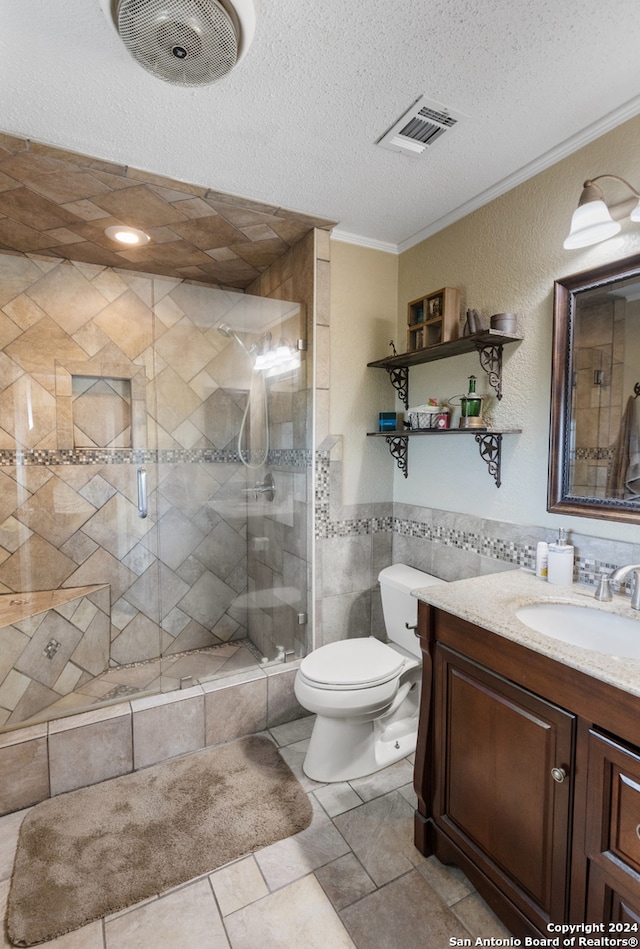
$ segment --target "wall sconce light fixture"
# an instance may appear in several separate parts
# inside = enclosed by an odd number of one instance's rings
[[[640,223],[640,193],[624,179],[616,175],[604,174],[584,182],[583,189],[578,206],[572,217],[570,232],[563,244],[565,249],[575,249],[588,246],[605,240],[617,234],[621,229],[620,220],[628,216],[634,222]],[[619,204],[610,206],[605,202],[602,190],[595,182],[603,179],[612,179],[623,183],[634,196]]]

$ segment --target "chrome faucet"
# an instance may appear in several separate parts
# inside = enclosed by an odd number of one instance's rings
[[[623,565],[610,573],[611,574],[601,576],[599,582],[595,595],[595,598],[602,601],[610,601],[612,598],[611,588],[623,583],[630,573],[634,572],[634,581],[631,600],[631,608],[640,611],[640,564]]]

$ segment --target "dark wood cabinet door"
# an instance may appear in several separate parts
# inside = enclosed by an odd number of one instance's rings
[[[561,922],[566,913],[573,740],[575,716],[439,644],[435,651],[434,749],[435,759],[433,819],[437,827],[458,847],[534,926],[543,931],[548,921]]]
[[[640,923],[640,753],[637,749],[623,745],[608,735],[592,730],[589,735],[589,747],[586,849],[589,866],[589,879],[587,909],[587,920],[609,923]]]

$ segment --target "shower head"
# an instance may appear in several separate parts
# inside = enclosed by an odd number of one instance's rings
[[[225,338],[232,339],[241,347],[250,358],[252,358],[252,354],[243,341],[232,327],[228,323],[225,322],[218,324],[216,328]]]
[[[273,346],[271,332],[268,332],[248,348],[233,328],[227,322],[222,322],[215,327],[225,338],[232,339],[239,344],[251,360],[253,369],[258,371],[267,376],[277,376],[298,368],[300,364],[300,354],[284,339],[279,340],[277,346]]]

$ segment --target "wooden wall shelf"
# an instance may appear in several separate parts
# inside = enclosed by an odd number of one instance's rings
[[[488,329],[475,334],[435,344],[422,350],[394,355],[368,363],[368,367],[385,369],[389,374],[391,381],[406,409],[409,405],[409,368],[417,365],[476,351],[479,356],[481,367],[487,372],[490,385],[494,388],[499,401],[502,397],[502,348],[504,344],[518,342],[524,338],[520,335],[503,333],[496,330]],[[521,429],[436,429],[414,430],[407,429],[393,432],[370,432],[368,436],[386,438],[390,450],[405,478],[408,476],[408,441],[410,437],[427,435],[436,436],[474,435],[480,449],[480,453],[495,481],[497,488],[501,483],[501,452],[503,434],[521,434]]]
[[[508,343],[519,342],[524,338],[520,335],[503,333],[499,331],[489,329],[472,335],[449,341],[436,344],[420,351],[397,354],[368,363],[368,367],[385,369],[389,373],[390,379],[405,407],[409,407],[409,368],[415,366],[434,361],[476,351],[479,356],[481,367],[487,372],[489,382],[495,391],[499,401],[502,396],[502,346]]]
[[[435,344],[422,350],[393,355],[368,363],[368,367],[388,369],[413,366],[476,351],[481,347],[492,346],[501,346],[507,343],[518,342],[522,340],[523,336],[515,334],[506,334],[497,330],[488,329],[481,332],[449,341]]]

